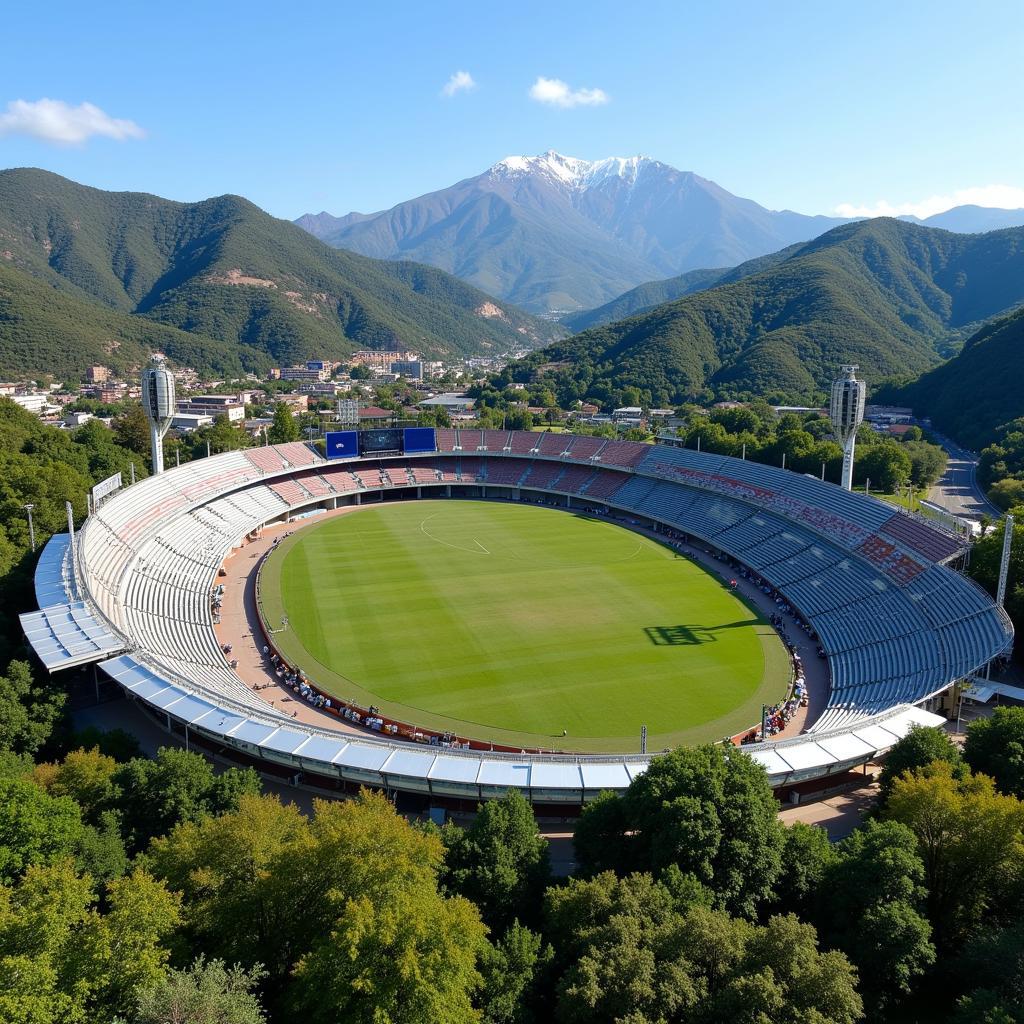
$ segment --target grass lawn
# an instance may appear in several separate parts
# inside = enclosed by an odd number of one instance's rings
[[[411,724],[505,744],[596,751],[637,751],[641,724],[649,728],[649,749],[718,739],[759,723],[761,702],[773,702],[783,695],[790,675],[787,654],[771,627],[717,579],[656,541],[600,520],[540,506],[449,500],[377,504],[298,530],[269,557],[262,574],[263,612],[273,628],[287,612],[290,627],[275,635],[283,654],[326,691],[364,706],[374,702],[388,715]]]

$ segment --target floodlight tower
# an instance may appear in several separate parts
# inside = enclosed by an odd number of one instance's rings
[[[855,377],[858,367],[854,365],[843,365],[842,370],[844,376],[833,383],[831,391],[830,418],[836,436],[843,449],[843,461],[841,485],[845,490],[851,490],[855,447],[857,430],[864,418],[866,394],[866,384]]]
[[[163,357],[155,354],[151,366],[144,370],[142,376],[142,403],[151,431],[152,465],[154,475],[162,473],[164,468],[163,461],[162,441],[170,426],[175,412],[175,382],[173,374],[164,364]]]

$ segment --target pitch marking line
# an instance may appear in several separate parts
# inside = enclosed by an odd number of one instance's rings
[[[441,513],[436,513],[423,520],[420,524],[420,530],[424,535],[438,543],[442,544],[451,548],[469,553],[483,553],[489,555],[493,554],[474,537],[473,542],[476,546],[476,549],[452,543],[445,540],[434,535],[426,528],[427,524]]]

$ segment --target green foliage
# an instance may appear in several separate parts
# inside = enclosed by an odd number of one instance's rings
[[[842,842],[825,870],[818,893],[818,909],[815,917],[822,937],[848,955],[864,978],[870,978],[870,1002],[876,1010],[893,998],[910,992],[914,981],[936,960],[930,925],[922,914],[926,894],[923,885],[925,867],[918,853],[916,836],[907,826],[894,822],[871,821]]]
[[[782,854],[783,870],[775,884],[775,906],[781,912],[793,912],[805,919],[811,918],[816,907],[826,874],[835,859],[835,851],[824,828],[798,822],[784,829],[784,845]]]
[[[976,450],[993,443],[1002,444],[999,438],[1006,426],[1022,414],[1018,382],[1024,356],[1024,309],[1012,314],[987,324],[970,337],[953,359],[903,386],[886,388],[879,399],[913,406],[918,415],[929,416],[938,428]],[[993,308],[975,319],[987,318],[1000,311]],[[999,288],[999,282],[993,282],[991,288]]]
[[[296,1011],[315,1024],[399,1020],[417,1024],[460,1024],[478,1019],[470,998],[482,981],[476,965],[485,943],[485,929],[474,906],[461,897],[443,898],[437,884],[443,853],[439,837],[414,829],[397,816],[384,796],[364,793],[354,801],[319,805],[311,829],[312,847],[293,864],[318,891],[325,931],[313,931],[309,948],[296,967],[292,1001]]]
[[[58,1024],[109,1020],[134,1009],[136,988],[157,982],[169,955],[162,942],[178,922],[179,899],[144,871],[138,871],[105,887],[105,914],[96,909],[97,894],[89,877],[77,874],[68,860],[46,866],[31,867],[17,886],[0,888],[0,973],[6,981],[0,988],[0,1020],[51,1021]],[[11,1016],[3,1013],[10,1006]]]
[[[1007,928],[981,934],[970,941],[954,963],[954,969],[963,987],[971,991],[959,1002],[950,1024],[1017,1024],[1024,1019],[1024,926],[1017,923]]]
[[[486,924],[495,932],[503,932],[518,917],[531,922],[539,911],[540,899],[550,877],[547,841],[539,835],[532,808],[519,791],[512,788],[502,799],[489,801],[479,806],[475,819],[465,831],[452,823],[445,825],[442,834],[446,850],[445,886],[476,904]]]
[[[991,717],[978,719],[969,726],[963,756],[972,771],[991,776],[1000,791],[1024,799],[1024,708],[1014,707],[997,707]]]
[[[895,780],[883,814],[886,819],[904,824],[916,835],[919,853],[924,864],[928,912],[938,948],[944,948],[965,935],[969,935],[1003,893],[1009,881],[1020,874],[1022,867],[1021,831],[1024,827],[1024,805],[1016,797],[999,794],[988,776],[957,772],[949,762],[938,761],[915,773]]]
[[[945,732],[940,729],[921,726],[915,726],[891,748],[885,758],[884,766],[879,778],[881,802],[884,804],[892,790],[894,782],[906,772],[915,772],[937,761],[945,761],[957,768],[961,762],[960,750]]]
[[[287,404],[280,402],[274,407],[273,422],[268,431],[268,441],[272,444],[281,444],[298,440],[300,435],[299,428],[296,420]]]
[[[566,965],[557,986],[557,1019],[566,1022],[680,1022],[781,1021],[853,1022],[861,1017],[861,1001],[856,992],[854,972],[841,952],[819,952],[814,929],[791,916],[770,918],[762,928],[696,902],[676,901],[666,887],[643,874],[617,879],[608,872],[586,882],[571,881],[565,889],[549,891],[546,903],[547,930],[555,938],[557,954]]]
[[[265,1024],[266,1018],[255,990],[263,975],[259,969],[246,970],[237,966],[228,968],[221,960],[206,961],[201,955],[187,970],[173,969],[138,992],[138,1009],[133,1016],[133,1024],[247,1024]]]
[[[79,807],[69,796],[54,797],[27,778],[0,778],[0,883],[11,884],[30,866],[50,864],[60,859],[74,857],[81,849],[85,832]]]
[[[318,891],[319,876],[306,879],[297,874],[294,860],[309,843],[309,824],[294,805],[283,805],[275,797],[246,795],[239,800],[238,810],[220,816],[182,823],[169,834],[154,841],[146,857],[153,871],[174,889],[184,894],[184,923],[190,947],[229,962],[251,966],[266,963],[272,985],[278,987],[306,947],[313,920],[323,927],[322,892]]]
[[[11,661],[0,681],[0,749],[21,753],[35,754],[47,740],[63,708],[64,695],[54,688],[39,686],[34,678],[30,664],[25,661]]]
[[[1004,520],[990,530],[973,544],[968,574],[992,595],[996,594],[1000,569],[1004,536],[1006,525]],[[1017,516],[1014,523],[1005,604],[1005,608],[1017,629],[1024,628],[1024,516]]]
[[[209,762],[200,755],[175,748],[161,748],[154,760],[138,758],[118,767],[111,779],[123,794],[119,803],[123,814],[124,832],[129,848],[134,851],[142,849],[153,837],[165,834],[180,822],[194,822],[208,815],[234,810],[242,794],[260,792],[259,778],[252,769],[229,769],[216,777]]]
[[[781,872],[784,831],[777,818],[777,805],[762,767],[744,753],[732,746],[705,746],[689,749],[681,748],[653,761],[622,795],[585,807],[577,827],[579,861],[585,869],[594,870],[609,864],[620,870],[662,871],[672,865],[693,876],[714,893],[717,904],[731,912],[753,917],[760,906],[772,899],[774,884]],[[596,863],[585,860],[603,841],[605,849]]]
[[[480,999],[485,1024],[531,1024],[546,1019],[546,1008],[542,1003],[538,989],[553,958],[553,949],[549,946],[543,947],[541,936],[514,921],[506,933],[492,946],[485,947],[481,959],[481,971],[484,980]]]

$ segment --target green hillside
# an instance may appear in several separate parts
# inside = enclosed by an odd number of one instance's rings
[[[90,188],[38,169],[0,171],[0,257],[6,266],[30,275],[68,297],[177,328],[198,336],[196,362],[222,370],[228,350],[208,344],[207,339],[242,347],[236,357],[249,366],[262,354],[274,362],[288,362],[311,356],[342,357],[356,347],[403,345],[437,356],[496,352],[556,338],[558,330],[434,268],[379,261],[330,248],[287,221],[275,219],[241,197],[225,196],[188,205],[138,193],[110,193]],[[72,341],[68,360],[79,368],[87,363],[86,344]],[[19,345],[1,322],[0,343],[13,353]],[[36,303],[21,304],[30,312]]]
[[[123,373],[146,362],[153,351],[160,350],[181,365],[205,366],[219,373],[240,375],[247,370],[264,371],[274,363],[265,353],[246,345],[237,345],[194,334],[132,314],[118,312],[66,290],[62,290],[0,262],[0,380],[51,374],[58,378],[76,378],[88,364],[98,363]]]
[[[919,415],[930,416],[936,427],[968,446],[979,450],[996,439],[1002,426],[1024,415],[1024,396],[1020,383],[1024,373],[1024,309],[985,326],[967,341],[957,356],[905,386],[888,388],[880,393],[880,398],[912,406]]]
[[[509,370],[512,377],[550,376],[564,402],[587,396],[607,404],[635,391],[656,406],[688,400],[711,389],[720,397],[755,395],[803,400],[818,396],[843,363],[857,363],[869,383],[897,375],[918,374],[933,367],[983,321],[1024,302],[1024,229],[1014,228],[982,235],[959,235],[886,218],[843,225],[812,241],[786,250],[782,260],[742,279],[692,294],[622,321],[587,331],[533,354]]]
[[[563,327],[575,332],[634,316],[660,305],[697,292],[750,277],[782,262],[803,247],[804,242],[775,252],[749,260],[735,267],[693,270],[672,278],[648,282],[626,292],[602,306],[570,315],[560,321]]]

